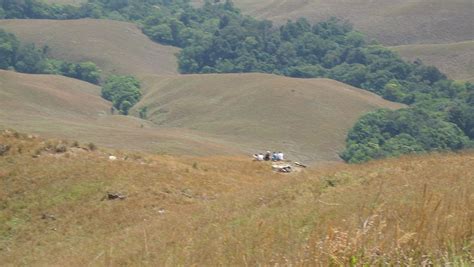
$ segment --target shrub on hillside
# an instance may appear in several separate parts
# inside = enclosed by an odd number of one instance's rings
[[[0,29],[0,69],[6,69],[13,65],[15,60],[15,56],[19,47],[19,42],[13,34],[9,33],[6,32]]]
[[[97,150],[97,146],[93,143],[92,142],[87,144],[87,148],[91,151],[93,151]]]
[[[3,156],[4,155],[10,150],[11,146],[7,144],[0,144],[0,156]]]
[[[108,78],[102,88],[102,97],[112,102],[114,107],[122,113],[122,114],[127,115],[130,108],[134,105],[140,100],[141,96],[140,88],[140,84],[138,80],[131,76],[115,76],[115,75]]]

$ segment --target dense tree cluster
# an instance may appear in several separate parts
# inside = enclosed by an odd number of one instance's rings
[[[90,0],[79,7],[46,5],[36,0],[21,1],[13,0],[0,0],[0,17],[13,18],[105,18],[135,22],[141,26],[144,33],[154,41],[183,48],[178,56],[180,73],[212,73],[263,72],[302,78],[327,77],[376,93],[389,100],[407,104],[410,108],[396,111],[382,110],[363,116],[350,132],[347,138],[347,148],[340,156],[349,162],[362,162],[370,159],[426,151],[448,149],[457,150],[471,145],[474,138],[474,88],[473,84],[450,81],[435,67],[427,66],[418,61],[411,63],[403,61],[397,54],[374,42],[368,42],[364,35],[354,30],[349,23],[334,18],[311,25],[305,18],[290,22],[275,28],[270,21],[258,20],[244,15],[228,0],[206,0],[202,7],[194,8],[188,0]],[[129,77],[113,77],[105,85],[103,95],[114,103],[115,107],[125,114],[139,97],[138,85]],[[0,58],[0,64],[5,64],[9,59]],[[9,51],[9,46],[1,46],[0,50]]]
[[[457,150],[465,147],[469,144],[469,140],[458,126],[445,120],[424,109],[411,108],[397,111],[383,110],[379,110],[368,114],[360,119],[349,133],[347,147],[341,156],[344,160],[353,163],[361,162],[376,158],[380,158],[390,156],[398,156],[403,154],[424,152],[440,150]]]
[[[28,18],[41,19],[74,19],[80,17],[79,8],[69,5],[60,5],[54,4],[50,5],[38,0],[0,0],[0,18],[10,19],[17,18],[24,19]]]
[[[89,82],[97,84],[100,78],[100,71],[94,63],[90,62],[72,63],[48,58],[49,49],[47,46],[42,48],[43,49],[36,48],[34,44],[21,45],[15,36],[0,29],[0,69],[13,69],[19,72],[27,73],[46,74],[57,74],[79,79]]]
[[[102,88],[102,97],[112,102],[114,108],[118,110],[122,114],[127,115],[130,108],[138,102],[141,98],[140,83],[138,80],[131,76],[117,76],[113,75],[106,80]]]
[[[189,1],[185,0],[133,0],[129,1],[123,0],[89,0],[80,6],[52,4],[47,4],[39,0],[0,0],[0,18],[11,19],[15,18],[24,19],[68,19],[91,18],[105,18],[118,20],[137,21],[142,20],[151,15],[162,8],[168,10],[170,6],[174,6],[189,7]]]
[[[382,110],[371,113],[361,118],[348,134],[346,149],[341,155],[344,160],[355,163],[383,157],[396,156],[403,154],[445,150],[457,150],[474,146],[474,85],[469,83],[462,83],[449,80],[442,80],[418,93],[413,104],[408,108],[395,111]]]

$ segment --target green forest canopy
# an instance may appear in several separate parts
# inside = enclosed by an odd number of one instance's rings
[[[52,5],[47,5],[37,1],[1,0],[0,16],[7,18],[48,18],[52,19],[103,18],[132,21],[140,25],[145,33],[154,41],[183,48],[178,57],[180,73],[208,73],[263,72],[302,78],[327,77],[376,93],[389,100],[411,105],[408,109],[396,111],[379,111],[363,116],[347,136],[347,147],[340,157],[349,162],[361,162],[371,159],[408,153],[447,149],[456,150],[471,146],[474,138],[474,86],[469,83],[461,83],[450,80],[435,67],[425,66],[420,60],[412,63],[403,61],[397,54],[374,42],[368,42],[363,34],[354,30],[349,23],[334,18],[311,25],[305,18],[289,22],[279,27],[274,27],[270,21],[255,19],[244,15],[229,1],[208,1],[200,8],[193,8],[188,0],[90,0],[79,7]]]

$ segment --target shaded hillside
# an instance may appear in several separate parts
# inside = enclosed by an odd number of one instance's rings
[[[342,151],[347,132],[361,115],[379,108],[397,108],[403,105],[388,102],[373,94],[329,79],[297,79],[265,74],[216,74],[210,75],[161,76],[148,76],[142,77],[145,94],[135,108],[135,113],[143,107],[147,107],[148,119],[163,127],[176,127],[202,131],[253,149],[247,152],[254,152],[265,150],[282,150],[288,153],[291,158],[302,160],[338,160],[338,153]]]
[[[474,82],[474,41],[463,42],[446,44],[407,45],[392,47],[392,49],[398,52],[405,60],[413,61],[419,58],[426,64],[435,66],[448,75],[450,78],[458,80],[465,80]]]
[[[155,156],[140,153],[118,152],[118,160],[110,161],[106,151],[89,152],[68,146],[65,153],[48,152],[47,145],[52,142],[1,132],[0,143],[11,148],[0,156],[0,260],[4,265],[135,266],[265,266],[269,265],[342,266],[356,263],[364,266],[393,265],[422,265],[427,262],[435,266],[467,266],[472,261],[474,173],[474,157],[473,153],[417,156],[373,162],[368,164],[350,166],[342,164],[323,165],[290,175],[271,173],[269,165],[235,157],[220,157],[202,158]],[[106,192],[119,192],[127,197],[123,200],[105,200]]]
[[[359,30],[387,45],[423,43],[449,43],[474,39],[474,32],[472,28],[474,21],[472,14],[474,7],[474,2],[470,0],[443,1],[439,0],[416,0],[410,1],[398,0],[394,1],[386,0],[382,1],[350,0],[335,1],[331,0],[234,0],[233,2],[246,13],[256,17],[268,19],[283,23],[288,19],[296,19],[300,17],[305,17],[314,21],[318,21],[334,16],[349,20]],[[203,3],[198,0],[194,3]]]
[[[0,28],[13,33],[23,42],[32,42],[38,45],[49,45],[53,57],[74,61],[84,61],[89,60],[94,62],[106,73],[137,74],[172,74],[177,73],[177,66],[175,54],[180,50],[174,47],[157,44],[144,35],[137,26],[131,23],[107,20],[83,19],[85,20],[69,20],[65,21],[49,20],[0,20]]]
[[[238,153],[239,149],[234,149],[232,145],[216,140],[205,135],[182,129],[163,128],[156,128],[151,123],[133,117],[117,116],[110,115],[111,103],[104,100],[100,97],[100,88],[85,82],[60,76],[20,74],[6,71],[0,71],[0,128],[13,128],[23,131],[40,134],[48,137],[63,138],[85,142],[93,142],[101,146],[139,150],[145,150],[160,153],[171,153],[199,155]]]

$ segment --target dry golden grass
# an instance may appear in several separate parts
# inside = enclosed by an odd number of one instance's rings
[[[473,264],[474,198],[474,157],[471,151],[463,154],[439,154],[406,157],[350,166],[342,164],[320,165],[292,175],[273,174],[267,164],[252,162],[247,159],[222,157],[204,158],[154,156],[140,153],[113,152],[120,160],[107,161],[109,151],[81,152],[68,146],[67,152],[59,154],[46,150],[37,158],[32,157],[38,149],[55,142],[13,134],[1,134],[0,143],[11,145],[9,152],[0,157],[0,261],[6,265],[23,265],[114,266],[121,265],[144,266],[291,265],[296,266],[361,265],[436,265],[469,266]],[[126,200],[100,201],[106,191],[121,191],[128,196]]]
[[[452,0],[448,1],[442,0],[380,0],[376,1],[358,0],[265,0],[258,1],[252,0],[234,0],[233,2],[246,13],[261,18],[273,20],[279,23],[285,22],[289,19],[296,19],[300,17],[305,17],[313,21],[319,21],[334,16],[351,21],[357,29],[387,45],[430,43],[449,43],[470,40],[474,40],[474,32],[472,28],[474,21],[472,14],[474,4],[473,0]],[[194,0],[194,3],[202,3],[202,0]]]
[[[474,41],[445,44],[408,45],[392,47],[390,48],[397,52],[406,60],[413,61],[419,58],[426,64],[438,67],[442,72],[447,74],[450,78],[458,80],[464,80],[474,82]]]
[[[51,55],[57,59],[76,61],[91,61],[95,63],[107,74],[111,73],[130,74],[177,74],[177,60],[174,54],[180,51],[174,47],[161,45],[152,41],[146,36],[141,31],[136,25],[131,23],[107,20],[87,19],[79,20],[0,20],[0,27],[7,31],[14,33],[22,42],[34,43],[39,46],[48,45],[51,49]]]

